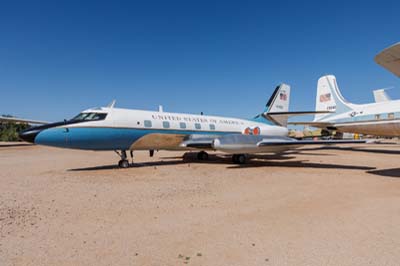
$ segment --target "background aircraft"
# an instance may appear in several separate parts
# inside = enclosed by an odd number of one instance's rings
[[[385,102],[393,100],[391,98],[386,92],[387,89],[377,89],[379,90],[374,90],[373,93],[375,102]]]
[[[36,124],[46,124],[49,122],[34,120],[30,119],[26,119],[14,117],[8,116],[0,116],[0,122],[14,122],[19,123]]]
[[[383,50],[375,56],[375,62],[382,66],[397,76],[400,77],[400,42],[399,42]]]
[[[129,167],[126,152],[136,150],[149,150],[152,157],[154,150],[199,150],[198,159],[208,159],[208,154],[203,150],[216,150],[232,154],[233,162],[243,164],[246,160],[246,154],[253,153],[259,153],[280,152],[305,145],[316,144],[348,143],[348,141],[300,141],[288,137],[287,120],[289,116],[294,115],[312,114],[320,112],[288,112],[290,96],[290,87],[284,83],[277,87],[269,100],[263,113],[250,120],[225,117],[199,115],[179,113],[174,113],[114,108],[114,104],[107,107],[89,109],[79,114],[71,120],[32,128],[20,133],[20,137],[25,140],[34,143],[65,148],[93,150],[115,150],[120,156],[119,166],[123,168]]]
[[[312,122],[293,122],[289,124],[302,125],[307,125],[324,129],[329,131],[336,130],[340,132],[358,133],[382,136],[400,136],[400,100],[392,100],[387,94],[384,89],[375,90],[374,95],[375,103],[363,104],[356,104],[346,101],[339,90],[335,76],[331,75],[321,77],[318,81],[316,100],[316,111],[330,111],[336,113],[328,114],[317,114]],[[400,78],[400,42],[381,51],[375,58],[376,62]]]
[[[321,77],[318,81],[316,100],[316,111],[330,111],[335,113],[325,114],[316,114],[312,122],[293,122],[289,124],[308,125],[329,130],[335,130],[342,132],[368,134],[380,136],[400,136],[400,100],[394,100],[382,101],[366,104],[356,104],[346,101],[339,90],[335,76],[330,75]]]

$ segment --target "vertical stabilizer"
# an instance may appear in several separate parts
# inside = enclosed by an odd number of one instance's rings
[[[288,112],[289,108],[290,96],[290,86],[286,84],[283,83],[276,87],[274,92],[268,101],[266,105],[265,112]]]
[[[264,114],[267,115],[270,113],[288,112],[289,110],[290,96],[290,86],[286,84],[283,83],[276,87],[276,88],[274,92],[268,101],[265,109]],[[285,126],[287,125],[288,116],[278,116],[273,119],[274,120],[273,122],[280,125]]]
[[[321,77],[318,81],[316,99],[316,111],[326,111],[335,112],[336,114],[346,112],[352,109],[349,104],[344,98],[340,92],[339,88],[338,88],[335,76],[331,75]],[[314,121],[319,121],[333,114],[318,114],[314,116]]]

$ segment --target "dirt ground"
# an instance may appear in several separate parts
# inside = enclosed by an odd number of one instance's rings
[[[307,148],[280,156],[261,156],[242,166],[233,165],[224,154],[212,154],[207,162],[196,161],[193,154],[188,154],[182,159],[183,152],[159,152],[151,159],[146,152],[135,152],[135,166],[128,169],[115,168],[118,158],[113,152],[92,152],[56,149],[18,143],[1,143],[0,151],[0,265],[230,265],[400,265],[400,145],[379,144],[341,145],[342,149],[334,148]]]

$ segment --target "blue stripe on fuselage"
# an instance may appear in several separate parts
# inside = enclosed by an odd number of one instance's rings
[[[98,150],[128,150],[132,144],[140,138],[148,134],[154,133],[190,135],[195,134],[212,135],[227,134],[231,134],[236,132],[201,131],[179,130],[147,129],[127,128],[97,127],[74,127],[68,128],[58,127],[44,130],[37,135],[35,139],[36,144],[75,149]]]

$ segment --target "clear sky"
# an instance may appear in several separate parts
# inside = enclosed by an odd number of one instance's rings
[[[27,118],[54,121],[72,117],[81,110],[91,107],[107,105],[112,99],[116,99],[118,107],[149,109],[156,109],[159,104],[163,105],[165,111],[213,114],[248,118],[260,113],[274,88],[280,81],[292,85],[291,110],[314,110],[317,79],[324,74],[335,74],[342,93],[348,100],[358,103],[373,102],[372,89],[394,86],[388,93],[394,98],[400,98],[400,80],[375,63],[373,58],[383,48],[400,41],[400,25],[399,21],[400,1],[186,1],[61,1],[2,1],[0,11],[0,114],[10,114]]]

